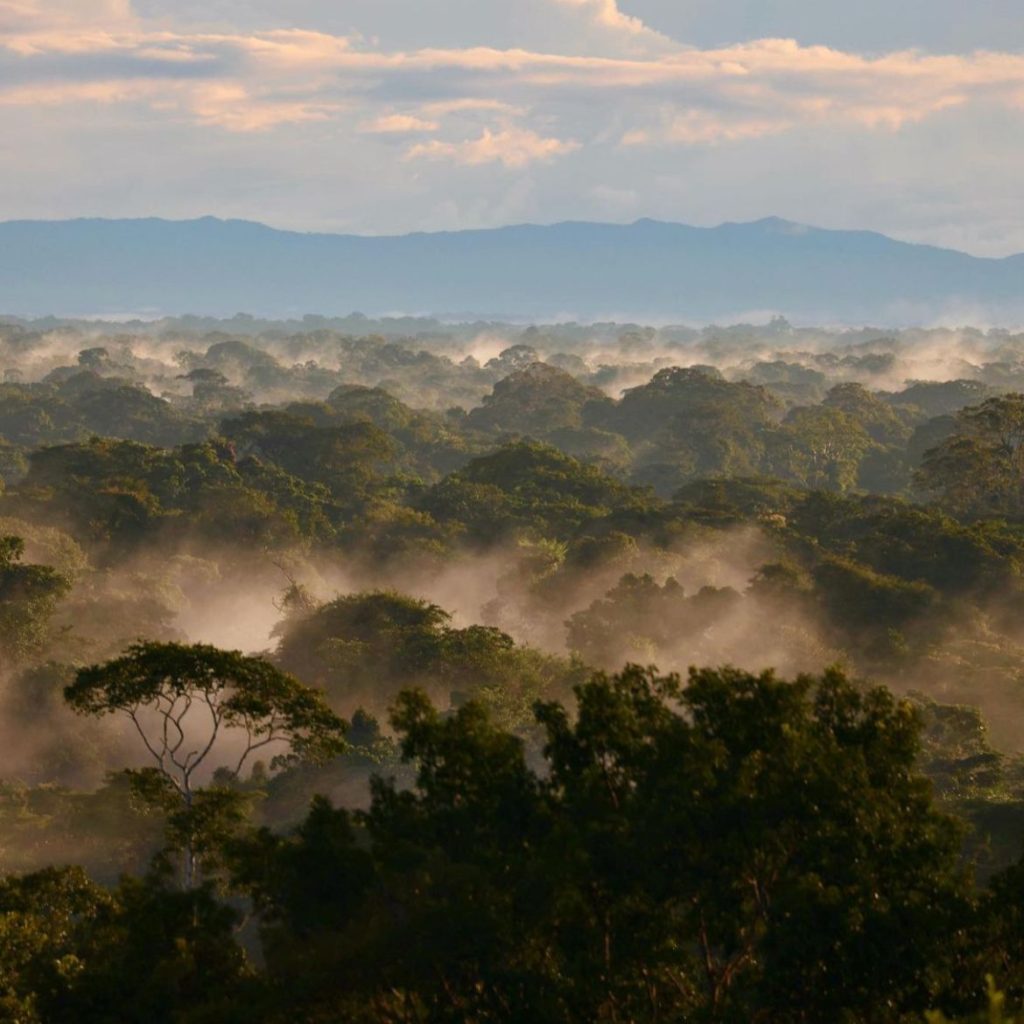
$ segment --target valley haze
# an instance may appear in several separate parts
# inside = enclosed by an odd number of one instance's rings
[[[1013,323],[1024,321],[1024,254],[997,259],[900,241],[873,232],[818,229],[775,218],[705,228],[644,219],[625,225],[581,222],[391,236],[284,232],[255,222],[204,217],[196,220],[133,219],[0,222],[0,309],[20,316],[231,315],[241,311],[270,318],[310,313],[421,314],[461,316],[707,322],[731,317],[779,314],[797,320],[836,323],[879,323],[902,326],[968,322]]]

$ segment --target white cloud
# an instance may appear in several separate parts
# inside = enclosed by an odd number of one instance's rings
[[[328,120],[338,107],[331,104],[312,104],[307,102],[255,97],[239,85],[214,83],[206,86],[186,91],[188,109],[203,124],[219,127],[231,132],[263,132],[282,125]]]
[[[493,111],[498,118],[525,117],[538,105],[579,108],[593,124],[612,110],[631,122],[621,134],[630,142],[700,145],[747,138],[805,124],[838,123],[860,128],[894,130],[955,106],[994,102],[1017,106],[1024,91],[1024,55],[994,53],[933,57],[907,51],[871,58],[821,47],[802,47],[790,40],[765,40],[714,50],[675,49],[657,55],[609,58],[486,48],[384,51],[349,38],[293,28],[246,35],[133,30],[96,34],[89,28],[70,30],[63,24],[51,30],[0,35],[0,46],[21,59],[8,66],[9,87],[43,77],[52,82],[111,81],[114,58],[124,81],[167,79],[168,89],[188,90],[200,79],[232,112],[253,105],[252,119],[265,127],[296,120],[319,120],[357,100],[364,106],[363,121],[371,124],[391,115],[374,97],[387,101],[403,95],[437,114],[407,114],[424,122],[467,110]],[[618,24],[617,8],[592,0],[559,0],[560,4],[588,5],[595,15]],[[200,123],[232,126],[249,116],[209,117],[206,102],[195,114]],[[286,98],[265,99],[282,91]]]
[[[772,0],[768,2],[740,2],[736,0],[620,0],[620,6],[661,31],[699,47],[715,46],[723,41],[771,37],[792,37],[806,43],[820,43],[851,51],[880,52],[912,48],[923,51],[968,53],[981,49],[1020,50],[1024,45],[1024,23],[1019,4],[1012,0],[862,0],[840,4],[826,0]]]
[[[527,113],[526,109],[500,100],[467,96],[451,100],[437,101],[424,105],[424,111],[436,116],[465,113],[492,113],[503,115],[523,116]]]
[[[632,130],[626,133],[621,140],[624,146],[637,146],[657,144],[674,144],[698,146],[758,138],[786,131],[792,123],[780,118],[724,115],[705,110],[691,109],[669,112],[657,128]]]
[[[591,27],[602,31],[625,48],[626,52],[657,52],[675,48],[676,44],[666,36],[650,28],[638,17],[623,13],[616,0],[554,0],[554,2],[580,14]]]
[[[501,163],[508,168],[519,169],[536,162],[546,162],[574,151],[580,147],[578,142],[542,136],[530,130],[511,128],[496,132],[486,129],[479,138],[456,142],[450,142],[437,140],[412,146],[406,154],[408,160],[420,158],[446,160],[467,166]]]
[[[263,216],[265,209],[280,210],[278,219],[316,223],[315,203],[338,204],[332,216],[339,225],[436,226],[447,213],[475,224],[503,215],[551,220],[609,210],[700,218],[726,201],[715,190],[739,158],[756,167],[763,155],[786,167],[792,195],[777,181],[746,180],[729,202],[798,219],[810,183],[811,165],[831,166],[825,145],[875,153],[871,173],[895,183],[902,206],[875,199],[861,207],[882,228],[882,209],[903,217],[908,195],[948,167],[944,199],[929,207],[940,220],[969,207],[978,154],[1002,148],[1003,159],[985,173],[1023,172],[1024,53],[993,51],[940,55],[911,50],[872,54],[769,38],[722,46],[685,46],[652,29],[632,0],[434,0],[293,0],[286,7],[275,0],[194,0],[112,0],[0,0],[0,137],[17,140],[20,156],[0,181],[0,216],[21,216],[18,196],[36,196],[46,180],[56,195],[92,200],[115,175],[104,155],[114,140],[124,140],[123,167],[174,166],[172,144],[194,155],[182,172],[181,196],[206,195],[205,210]],[[994,191],[1007,225],[1017,225],[1011,176]],[[322,190],[296,185],[299,166],[323,168]],[[865,170],[842,185],[851,198],[876,187]],[[32,163],[53,146],[58,152],[42,177]],[[334,182],[362,175],[366,182],[339,194]],[[913,230],[938,238],[944,228],[924,226],[918,217]],[[992,215],[984,238],[1006,237]],[[166,203],[188,206],[166,183]],[[914,148],[932,136],[944,140],[927,151]],[[695,212],[688,204],[698,195],[712,196]],[[248,173],[259,165],[269,168],[258,183]],[[125,191],[110,188],[108,211]],[[501,176],[480,174],[479,167],[506,169]],[[578,149],[593,159],[561,160]],[[134,143],[143,131],[150,141],[144,151]],[[706,194],[696,188],[700,173],[708,179]],[[141,170],[133,188],[147,194]],[[252,208],[238,209],[250,189]],[[407,159],[395,161],[396,143]]]
[[[411,114],[388,114],[362,123],[360,127],[362,131],[372,134],[402,134],[428,132],[436,131],[440,126],[439,122],[422,118]]]
[[[100,27],[112,29],[135,23],[131,0],[0,0],[0,32],[29,32],[64,27]]]
[[[672,44],[668,38],[647,27],[638,17],[624,13],[614,0],[401,0],[288,0],[287,5],[278,0],[135,0],[138,10],[163,26],[202,26],[203,30],[251,32],[286,26],[298,27],[336,35],[353,35],[376,40],[386,50],[411,50],[431,48],[467,48],[477,46],[571,53],[635,54]]]
[[[72,106],[83,104],[109,104],[135,102],[142,100],[158,101],[162,91],[159,83],[146,80],[135,81],[125,80],[79,83],[44,83],[6,88],[0,87],[0,107]]]
[[[665,41],[667,38],[649,29],[640,18],[624,14],[619,8],[616,0],[556,0],[565,5],[577,9],[585,13],[600,25],[636,36],[649,36]]]

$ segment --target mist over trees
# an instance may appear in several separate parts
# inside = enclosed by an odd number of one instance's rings
[[[0,1018],[22,1021],[667,1021],[766,1022],[967,1020],[986,1005],[1023,1001],[1024,822],[1024,336],[998,330],[829,331],[786,324],[710,326],[448,324],[416,319],[271,322],[242,318],[118,324],[0,319]]]

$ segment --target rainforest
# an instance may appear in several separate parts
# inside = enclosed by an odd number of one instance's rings
[[[243,316],[117,322],[3,319],[0,331],[0,1017],[17,1022],[538,1021],[891,1022],[996,1019],[1024,993],[1024,335],[997,329],[838,329],[769,324],[695,327],[351,317],[269,322]]]

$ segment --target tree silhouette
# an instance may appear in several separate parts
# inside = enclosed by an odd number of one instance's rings
[[[263,660],[209,646],[151,642],[134,645],[124,655],[105,664],[82,669],[63,694],[75,712],[94,715],[121,714],[129,719],[153,762],[147,794],[157,803],[162,793],[172,814],[172,830],[181,840],[185,857],[184,880],[186,889],[194,886],[201,826],[232,811],[222,789],[206,791],[197,785],[230,736],[232,749],[229,765],[219,765],[222,779],[235,780],[256,752],[274,746],[281,750],[270,763],[276,767],[291,759],[324,760],[343,750],[345,723],[327,706],[320,694]]]

